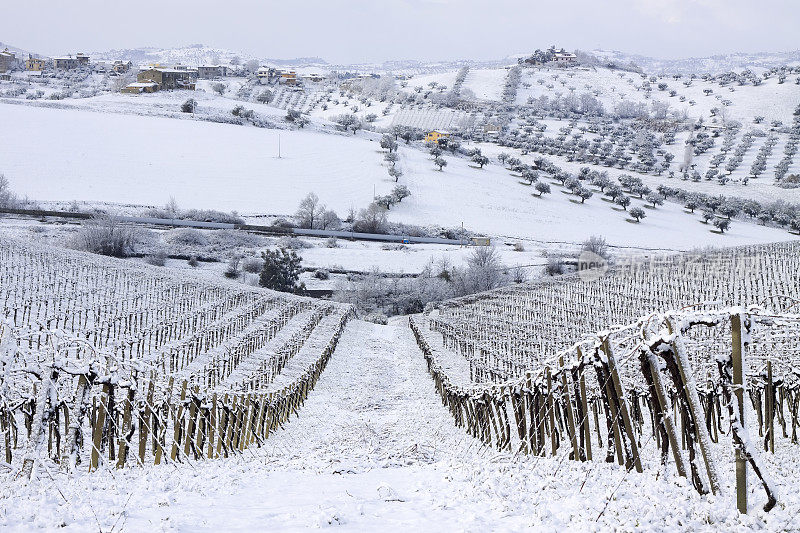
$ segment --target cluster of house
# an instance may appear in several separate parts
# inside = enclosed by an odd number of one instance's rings
[[[230,66],[223,65],[203,65],[196,67],[189,67],[184,65],[164,66],[156,63],[144,67],[137,74],[137,81],[122,88],[121,92],[134,94],[154,92],[160,90],[183,89],[194,90],[198,79],[220,79],[235,73]],[[114,74],[123,74],[128,72],[134,67],[130,61],[95,61],[90,63],[90,57],[82,52],[77,54],[45,59],[30,55],[24,62],[25,70],[35,73],[42,73],[47,70],[62,71],[85,68],[91,68],[94,72]],[[293,86],[308,82],[322,82],[325,78],[322,74],[314,73],[299,74],[294,70],[266,67],[260,67],[256,74],[258,79],[263,83],[288,85]],[[22,68],[22,62],[18,61],[14,53],[5,48],[0,54],[0,79],[10,79],[10,71]]]
[[[292,86],[296,85],[300,82],[320,82],[326,78],[318,73],[307,73],[298,75],[296,71],[292,70],[267,67],[261,67],[257,72],[258,79],[265,83],[277,83]]]
[[[182,65],[167,67],[155,64],[146,67],[138,73],[136,82],[130,84],[122,89],[123,93],[135,94],[155,92],[159,90],[182,89],[194,90],[198,79],[217,79],[229,76],[232,68],[222,65],[215,65],[199,66],[195,68]],[[257,78],[263,83],[288,85],[295,86],[302,82],[320,82],[324,80],[324,76],[314,73],[298,75],[296,71],[267,67],[261,67],[256,73]]]
[[[29,72],[43,72],[49,69],[56,71],[64,71],[83,68],[91,68],[98,72],[113,72],[119,74],[129,71],[132,66],[131,61],[121,61],[95,62],[90,64],[89,56],[80,52],[74,56],[70,55],[62,57],[56,57],[49,60],[31,55],[23,62],[18,61],[15,54],[6,49],[0,52],[0,75],[19,68],[23,68]]]

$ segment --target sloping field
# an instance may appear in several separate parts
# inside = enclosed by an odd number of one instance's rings
[[[374,134],[340,135],[308,131],[282,131],[187,120],[0,104],[0,171],[5,173],[18,193],[40,200],[91,200],[162,206],[172,195],[181,206],[253,213],[290,214],[307,193],[314,190],[323,202],[343,215],[351,208],[366,207],[376,194],[387,194],[396,183],[389,178]],[[553,194],[537,199],[531,189],[494,162],[482,170],[463,159],[444,154],[449,166],[439,173],[426,153],[401,143],[399,163],[405,174],[399,182],[408,186],[413,195],[389,211],[390,220],[423,225],[462,226],[488,234],[549,241],[580,242],[591,234],[602,234],[614,244],[652,248],[685,249],[707,245],[727,246],[787,239],[787,232],[736,221],[725,235],[718,235],[673,203],[648,212],[648,217],[640,224],[629,223],[626,213],[614,209],[597,194],[582,205],[553,185]],[[281,159],[276,155],[280,135]],[[632,206],[642,202],[634,198]]]
[[[367,204],[372,200],[375,177],[386,173],[379,165],[381,158],[373,153],[377,145],[347,142],[337,135],[323,135],[310,132],[290,132],[184,120],[72,110],[60,110],[10,105],[0,107],[0,158],[3,170],[19,193],[41,200],[79,199],[162,205],[173,195],[181,205],[266,213],[291,212],[303,196],[313,190],[338,210]],[[278,158],[278,136],[282,155]]]

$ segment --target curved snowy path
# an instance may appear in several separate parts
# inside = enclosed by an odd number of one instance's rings
[[[324,373],[299,413],[284,428],[271,435],[265,446],[226,460],[103,471],[69,478],[54,471],[30,486],[18,481],[0,491],[0,530],[23,531],[40,528],[68,531],[301,531],[334,525],[350,531],[559,531],[567,529],[605,531],[619,529],[641,530],[744,531],[753,528],[779,531],[800,525],[797,499],[772,511],[766,518],[756,510],[741,518],[730,498],[701,498],[683,481],[654,467],[639,476],[600,462],[580,463],[553,458],[519,457],[486,449],[454,424],[448,411],[441,405],[406,320],[398,318],[386,327],[353,320],[347,327]],[[786,461],[785,480],[794,475],[795,461]]]

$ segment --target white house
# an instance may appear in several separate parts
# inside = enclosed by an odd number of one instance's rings
[[[577,56],[572,53],[564,51],[564,49],[562,49],[554,53],[552,61],[555,63],[564,64],[568,64],[573,63],[577,60]]]

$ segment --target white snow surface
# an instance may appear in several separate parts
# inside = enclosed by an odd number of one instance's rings
[[[388,177],[376,134],[363,132],[356,136],[326,133],[308,130],[288,131],[189,120],[99,112],[107,105],[118,105],[116,96],[90,110],[0,105],[0,165],[17,193],[39,200],[85,200],[161,206],[173,196],[181,206],[248,213],[292,214],[301,199],[311,191],[340,214],[367,206],[375,195],[388,194],[396,183]],[[461,226],[490,235],[558,242],[581,242],[590,234],[604,235],[611,244],[649,248],[685,250],[708,245],[723,246],[780,241],[791,237],[786,231],[736,221],[724,235],[718,235],[673,203],[648,212],[648,217],[639,224],[632,224],[625,213],[614,209],[597,194],[583,205],[554,185],[553,194],[540,198],[496,162],[480,170],[466,160],[445,154],[448,166],[440,173],[425,152],[401,143],[399,164],[404,173],[400,183],[408,186],[413,195],[389,211],[390,220],[418,225]],[[278,135],[281,143],[281,158],[277,157]]]
[[[0,527],[5,531],[53,530],[72,531],[300,531],[335,526],[347,531],[559,531],[568,530],[707,531],[788,530],[799,527],[797,495],[784,486],[785,499],[767,515],[756,507],[763,497],[753,485],[750,515],[739,515],[731,497],[701,497],[683,480],[651,463],[643,474],[627,473],[623,468],[599,462],[579,463],[563,459],[522,457],[485,448],[455,425],[436,394],[423,359],[404,320],[398,319],[387,327],[352,321],[318,384],[296,418],[270,437],[264,447],[226,460],[81,473],[72,477],[50,470],[28,484],[1,472]],[[770,460],[772,470],[780,463],[779,478],[787,482],[797,469],[796,452]]]

